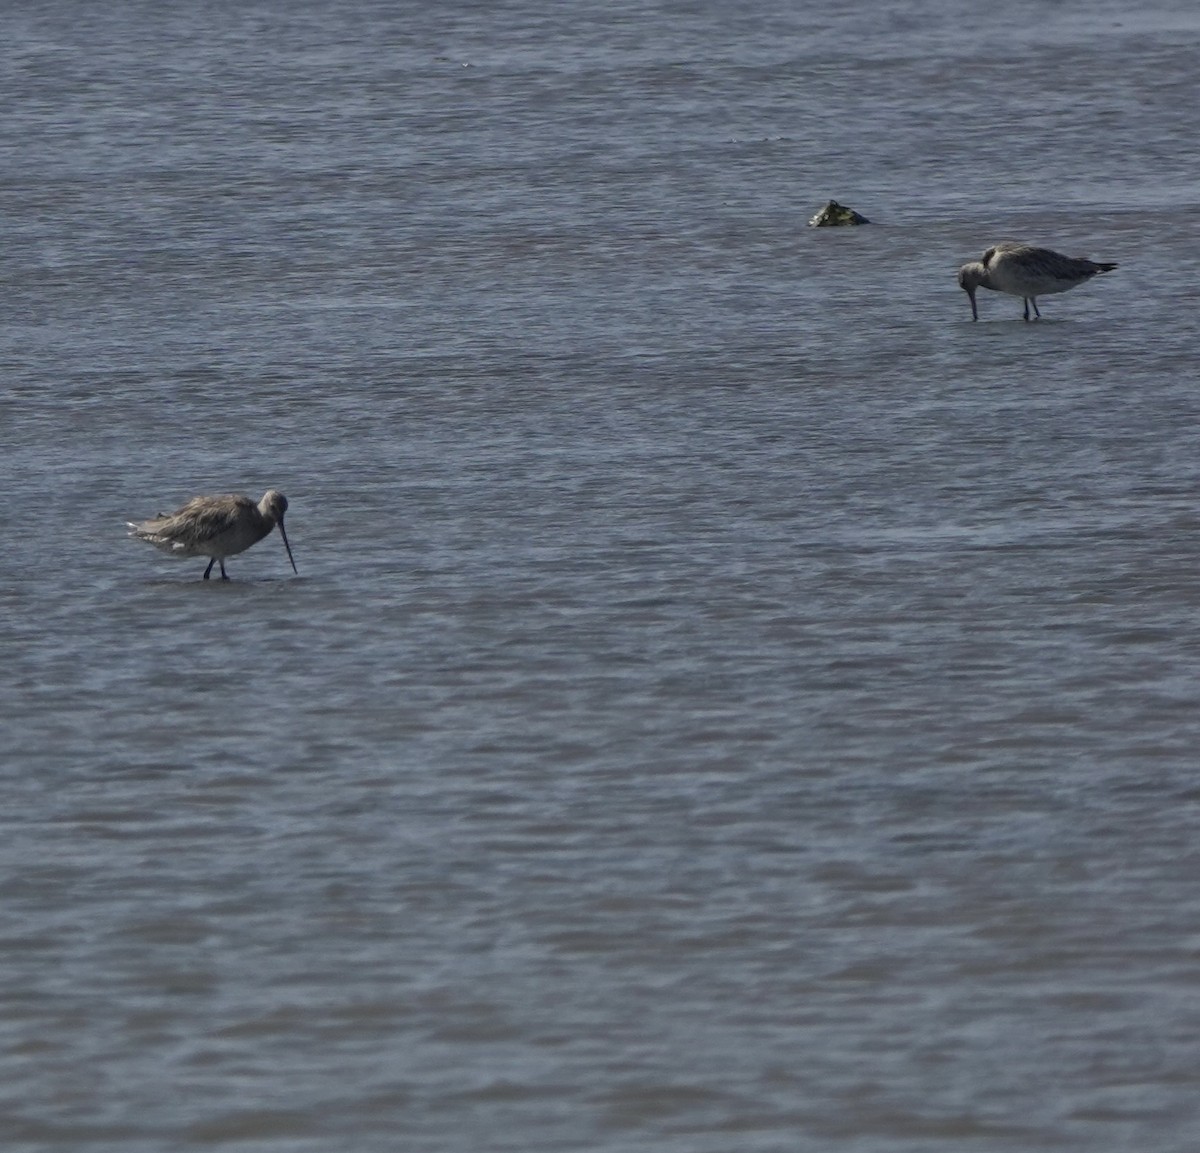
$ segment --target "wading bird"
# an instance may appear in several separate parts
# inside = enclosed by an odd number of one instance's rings
[[[974,321],[978,319],[975,292],[980,287],[1022,297],[1024,302],[1024,319],[1029,322],[1031,303],[1035,317],[1040,318],[1036,297],[1042,295],[1063,292],[1086,282],[1096,275],[1114,270],[1119,266],[1115,263],[1098,263],[1087,259],[1068,257],[1049,249],[1023,244],[1003,243],[987,249],[980,261],[964,264],[958,271],[958,284],[968,293]]]
[[[287,499],[277,490],[269,490],[257,504],[247,497],[233,494],[194,497],[173,514],[163,515],[141,522],[129,522],[130,536],[146,541],[165,552],[181,557],[204,556],[211,558],[203,576],[204,581],[209,579],[214,563],[219,564],[222,580],[228,580],[223,559],[244,551],[264,538],[278,525],[293,570],[298,574],[284,528],[283,518],[288,506]]]

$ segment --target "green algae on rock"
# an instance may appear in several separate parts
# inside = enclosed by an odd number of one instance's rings
[[[854,210],[841,205],[831,199],[824,208],[810,219],[808,223],[810,227],[830,227],[869,224],[869,220]]]

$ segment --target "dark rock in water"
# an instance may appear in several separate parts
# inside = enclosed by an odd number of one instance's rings
[[[869,220],[854,210],[843,206],[832,200],[821,210],[808,221],[810,227],[830,227],[869,224]]]

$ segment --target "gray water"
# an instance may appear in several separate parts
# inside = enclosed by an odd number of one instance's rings
[[[1200,391],[1197,380],[1200,124],[1195,85],[1200,13],[1191,2],[583,3],[78,5],[49,0],[7,12],[0,52],[0,798],[0,1142],[7,1151],[675,1151],[679,1153],[1188,1152],[1200,1141],[1200,711]],[[229,584],[124,537],[124,524],[203,493],[285,491],[296,577],[277,534],[228,562]],[[954,270],[1000,239],[1026,239],[1122,266],[1020,321],[1021,301],[982,292],[975,325]],[[812,231],[804,222],[832,196],[872,218],[870,228]]]

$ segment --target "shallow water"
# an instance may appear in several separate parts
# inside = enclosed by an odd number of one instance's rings
[[[916,1151],[1194,1148],[1198,1117],[1196,865],[1200,562],[1195,47],[1200,17],[1184,4],[1009,4],[963,18],[952,4],[722,7],[684,4],[396,6],[351,4],[96,10],[52,3],[14,18],[0,73],[2,280],[0,667],[0,1127],[9,1150],[443,1150]],[[276,535],[228,562],[228,585],[125,538],[123,525],[202,492],[284,490],[297,578]],[[1022,324],[1020,301],[981,292],[978,325],[953,279],[957,265],[1008,237],[1121,263],[1113,275],[1042,303],[1043,322]],[[803,223],[832,195],[874,220],[869,229],[808,231]]]

